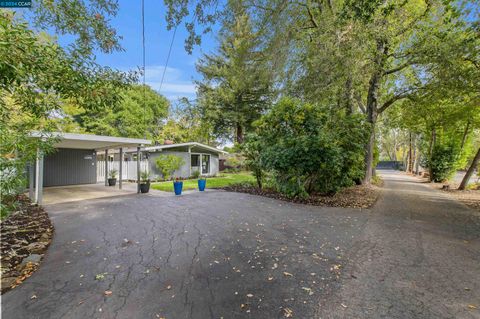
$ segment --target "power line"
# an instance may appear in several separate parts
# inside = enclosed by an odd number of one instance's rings
[[[177,26],[175,26],[174,31],[170,45],[168,53],[166,62],[164,68],[162,76],[160,85],[159,92],[161,92],[162,86],[163,84],[166,71],[169,61],[173,45],[177,29]]]
[[[144,136],[146,140],[146,69],[145,48],[145,17],[144,0],[142,0],[141,4],[142,8],[142,44],[143,66],[143,121],[145,129]]]

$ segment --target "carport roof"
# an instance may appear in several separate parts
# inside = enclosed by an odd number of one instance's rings
[[[127,138],[121,137],[105,136],[86,134],[68,133],[54,132],[47,134],[42,134],[38,132],[33,132],[31,136],[39,138],[55,138],[59,139],[52,145],[56,148],[88,149],[93,150],[100,150],[124,147],[139,147],[151,144],[151,141],[144,139]]]

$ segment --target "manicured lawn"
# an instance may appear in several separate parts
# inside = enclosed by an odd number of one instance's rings
[[[236,173],[220,174],[219,176],[207,178],[206,188],[219,188],[231,185],[232,184],[244,182],[254,182],[254,177],[248,172],[242,172],[240,173]],[[173,181],[162,182],[154,183],[150,186],[154,189],[164,191],[169,191],[173,192]],[[183,190],[194,189],[198,188],[197,179],[183,180]]]

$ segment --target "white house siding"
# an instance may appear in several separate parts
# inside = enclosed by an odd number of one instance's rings
[[[204,151],[192,151],[192,153],[189,153],[185,151],[176,151],[164,150],[160,152],[153,152],[149,153],[149,159],[150,177],[153,179],[158,179],[162,178],[162,177],[156,166],[156,162],[157,158],[161,155],[174,155],[180,157],[184,160],[184,165],[181,166],[181,168],[174,172],[173,177],[186,178],[191,177],[190,165],[191,167],[191,154],[207,154],[210,155],[210,174],[207,174],[210,176],[218,174],[219,170],[219,159],[218,154],[208,152]]]

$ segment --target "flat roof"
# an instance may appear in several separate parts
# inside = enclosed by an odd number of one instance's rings
[[[145,147],[146,152],[147,151],[160,151],[164,149],[182,147],[194,147],[201,148],[214,152],[221,154],[227,154],[228,152],[203,144],[196,142],[188,142],[186,143],[170,144],[154,146],[149,147]]]
[[[31,137],[42,138],[57,138],[58,140],[53,146],[56,148],[88,149],[97,150],[101,150],[124,147],[141,147],[152,144],[150,140],[142,139],[98,135],[88,134],[53,132],[44,134],[37,132],[33,132]]]

